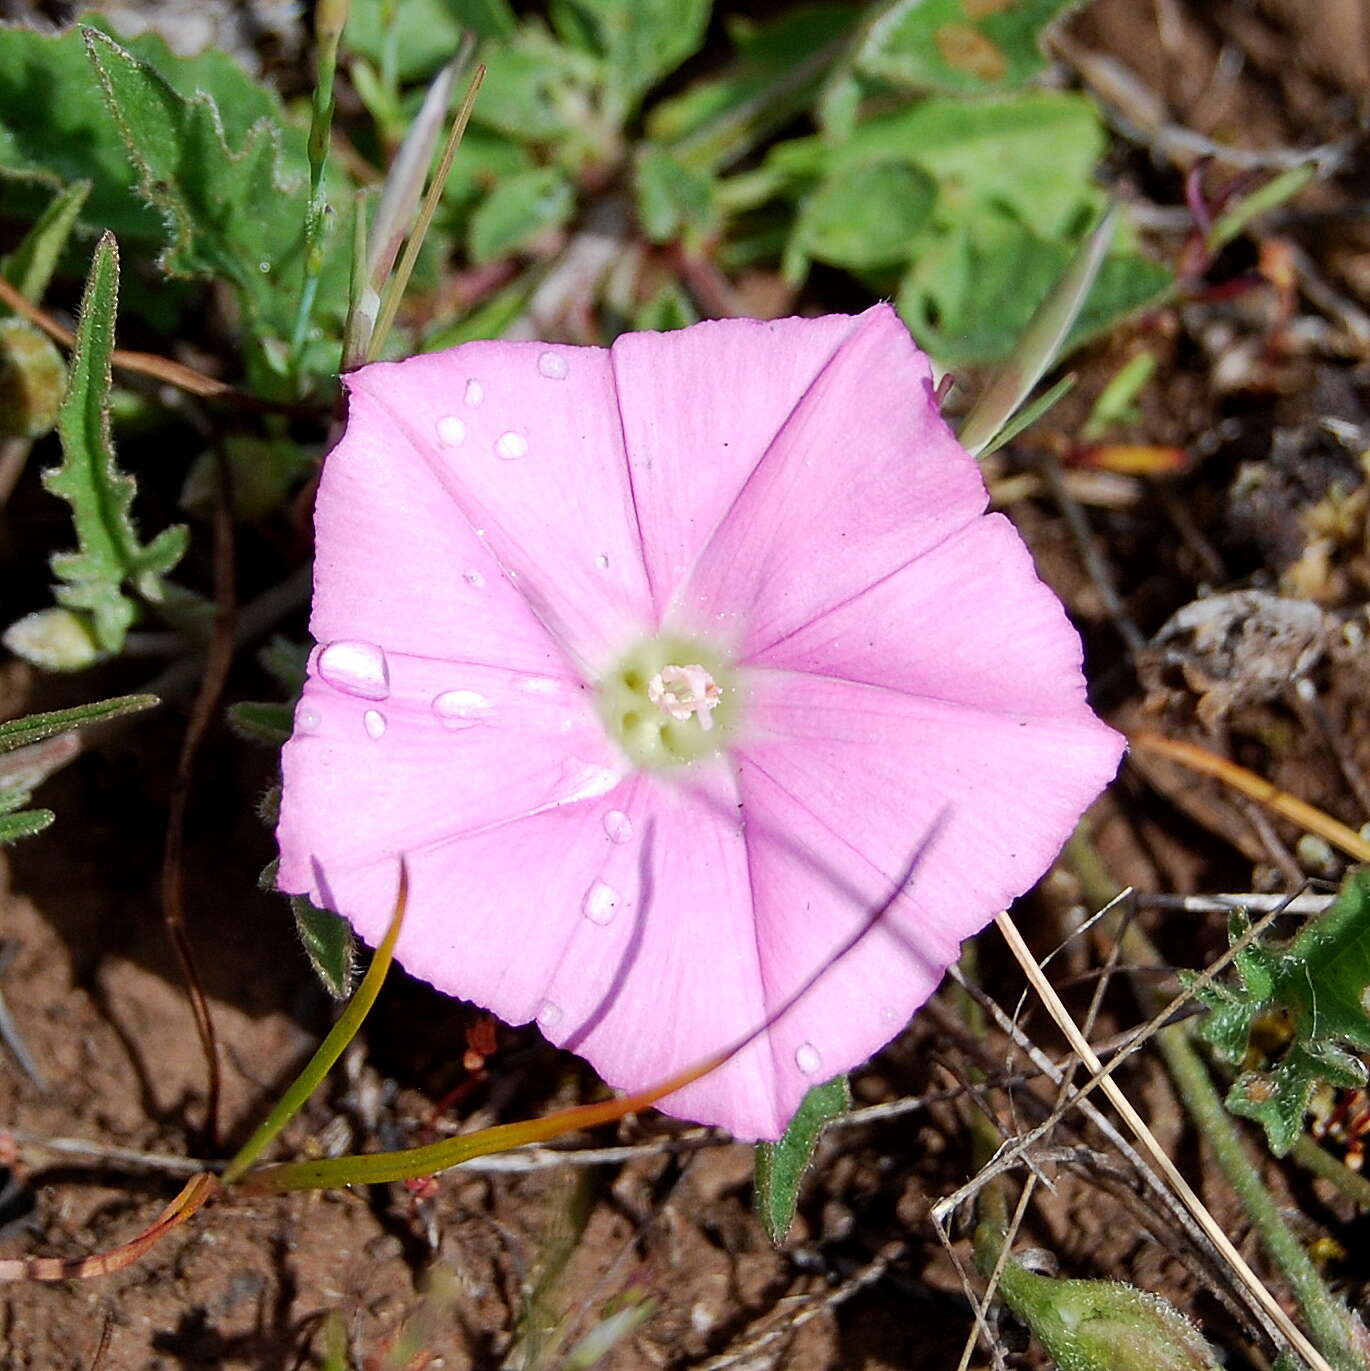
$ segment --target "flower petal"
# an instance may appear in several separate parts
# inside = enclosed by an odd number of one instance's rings
[[[674,615],[684,631],[729,637],[736,657],[748,658],[920,556],[981,514],[988,497],[979,473],[942,420],[933,397],[929,364],[891,308],[880,304],[865,313],[809,387],[746,482],[675,598]],[[741,374],[737,384],[743,389],[752,378]]]
[[[973,520],[917,559],[757,654],[755,664],[848,679],[986,710],[1005,711],[1019,717],[1057,715],[1093,719],[1084,698],[1080,640],[1054,594],[1038,579],[1028,548],[1006,518],[997,513]]]
[[[278,837],[281,853],[279,888],[300,894],[314,888],[314,864],[357,866],[383,862],[389,870],[394,856],[608,791],[620,782],[627,764],[608,741],[588,693],[578,683],[491,667],[451,664],[401,653],[384,653],[385,686],[358,693],[355,684],[331,671],[327,647],[311,657],[311,674],[295,717],[295,733],[283,750],[283,788]],[[495,867],[485,877],[496,886],[504,877]],[[355,644],[343,639],[337,646],[350,650]]]
[[[662,611],[792,411],[847,337],[860,325],[850,316],[834,315],[813,319],[707,321],[677,332],[623,334],[612,346],[612,360],[647,569],[658,611]]]
[[[584,1055],[611,1086],[641,1090],[722,1049],[764,1023],[765,1011],[751,912],[751,887],[734,783],[725,766],[697,768],[690,791],[641,775],[608,794],[410,853],[410,908],[396,953],[406,970],[515,1024],[535,1019],[548,1039]],[[718,1071],[662,1102],[667,1112],[728,1127],[743,1137],[778,1137],[789,1117],[776,1095],[768,1045],[758,1040]],[[387,855],[358,865],[343,852],[329,852],[297,865],[307,893],[347,916],[365,939],[374,943],[383,932],[395,893],[396,861]]]
[[[316,503],[316,551],[311,632],[323,644],[338,639],[369,641],[392,651],[555,674],[570,673],[570,665],[469,523],[462,518],[429,462],[385,410],[362,389],[353,390],[346,432],[325,461]]]
[[[737,748],[740,789],[748,824],[759,944],[770,1010],[795,993],[902,885],[904,890],[868,935],[838,960],[771,1033],[778,1070],[784,1071],[788,1053],[822,1079],[853,1068],[881,1046],[930,994],[963,941],[1042,876],[1087,806],[1116,771],[1123,740],[1084,709],[1065,719],[995,713],[870,686],[786,672],[758,671],[753,677],[749,710],[753,735]]]
[[[450,516],[474,532],[543,624],[590,678],[607,668],[624,644],[654,624],[608,350],[511,342],[474,342],[446,352],[366,367],[349,378],[350,391],[382,407],[434,473],[448,497]]]

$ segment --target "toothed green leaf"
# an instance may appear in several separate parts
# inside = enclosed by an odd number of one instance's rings
[[[828,1123],[845,1112],[851,1106],[848,1077],[842,1076],[810,1090],[780,1140],[774,1143],[763,1142],[757,1145],[755,1161],[756,1210],[772,1242],[778,1244],[783,1241],[793,1223],[801,1187],[812,1160],[819,1137]]]
[[[163,218],[168,243],[159,262],[173,276],[222,278],[234,288],[242,308],[248,337],[258,348],[250,357],[258,383],[279,366],[279,343],[293,331],[304,276],[305,228],[309,199],[309,167],[305,134],[285,126],[273,107],[245,128],[240,112],[229,111],[207,90],[183,96],[155,67],[140,60],[97,29],[85,29],[85,42],[144,198]],[[346,231],[329,235],[314,318],[339,325],[346,298]]]
[[[118,653],[138,606],[125,587],[132,587],[142,598],[156,601],[162,594],[161,579],[182,558],[188,535],[183,525],[169,528],[142,545],[130,514],[136,487],[132,478],[118,470],[109,430],[110,357],[113,350],[119,274],[117,249],[112,235],[106,234],[97,246],[82,303],[67,392],[61,407],[58,426],[63,452],[63,464],[44,473],[45,487],[71,504],[79,550],[53,555],[52,570],[65,583],[57,589],[57,598],[66,608],[90,611],[96,638],[104,652]]]
[[[1259,941],[1238,954],[1234,981],[1210,984],[1194,993],[1210,1011],[1198,1029],[1224,1059],[1241,1063],[1250,1051],[1252,1031],[1259,1021],[1277,1018],[1289,1026],[1292,1040],[1272,1064],[1243,1072],[1226,1099],[1231,1111],[1261,1123],[1275,1155],[1284,1155],[1299,1137],[1312,1092],[1319,1081],[1348,1088],[1365,1084],[1368,1072],[1359,1054],[1370,1051],[1370,868],[1361,868],[1349,874],[1335,903],[1288,942]],[[1245,920],[1233,920],[1234,939],[1245,931]]]

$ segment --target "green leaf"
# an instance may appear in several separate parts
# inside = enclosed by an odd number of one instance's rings
[[[384,24],[384,0],[353,0],[344,39],[346,49],[367,59],[376,70],[382,67],[384,46],[389,41],[395,44],[394,69],[398,81],[406,85],[424,80],[455,56],[463,38],[468,31],[484,38],[503,38],[513,36],[518,24],[507,0],[400,0],[389,28]]]
[[[656,244],[676,241],[688,232],[698,236],[707,236],[717,226],[717,211],[714,198],[714,183],[707,175],[681,162],[668,151],[651,144],[644,144],[640,149],[635,167],[635,186],[639,221],[646,236]]]
[[[697,83],[653,109],[647,122],[648,134],[694,166],[716,169],[740,159],[769,135],[809,107],[832,64],[837,60],[860,16],[859,9],[842,3],[799,6],[769,24],[736,34],[737,56],[720,75]]]
[[[277,702],[238,702],[231,705],[227,712],[228,722],[235,733],[249,741],[261,743],[278,748],[288,741],[293,729],[293,712],[290,705]]]
[[[1236,984],[1214,982],[1194,993],[1209,1010],[1198,1031],[1227,1061],[1242,1062],[1250,1050],[1252,1032],[1261,1021],[1287,1024],[1292,1040],[1273,1064],[1241,1073],[1227,1097],[1228,1108],[1263,1125],[1272,1151],[1282,1157],[1299,1137],[1312,1092],[1319,1081],[1346,1088],[1365,1085],[1368,1069],[1359,1055],[1370,1050],[1370,867],[1350,872],[1335,903],[1287,942],[1259,940],[1236,956]],[[1238,916],[1231,925],[1234,940],[1246,932],[1248,921]]]
[[[630,115],[648,89],[699,49],[708,23],[713,0],[569,0],[570,6],[582,16],[602,56],[610,117],[618,123]]]
[[[925,245],[900,287],[897,298],[898,309],[919,341],[945,366],[998,362],[1008,357],[1035,310],[1067,268],[1075,251],[1073,243],[1041,239],[1030,229],[1005,216],[983,216]],[[1106,258],[1061,354],[1098,334],[1129,313],[1160,298],[1172,281],[1165,269],[1135,253],[1120,253]]]
[[[556,42],[542,29],[525,24],[511,43],[493,48],[482,57],[488,69],[478,104],[477,121],[516,140],[556,146],[583,138],[591,89],[600,78],[599,61]]]
[[[1020,86],[1043,70],[1047,61],[1040,47],[1040,34],[1048,22],[1081,0],[940,0],[897,0],[871,23],[856,59],[857,70],[898,86],[920,92],[969,93]]]
[[[153,244],[164,238],[158,216],[137,194],[123,137],[111,116],[79,28],[53,34],[0,26],[0,170],[11,177],[60,189],[88,180],[91,190],[81,218],[89,226],[113,231],[124,240]],[[236,144],[263,118],[282,122],[281,104],[270,88],[255,80],[227,54],[211,49],[189,58],[173,53],[160,37],[148,32],[126,41],[125,47],[135,56],[153,65],[177,92],[188,98],[200,91],[220,109],[226,138]],[[4,197],[17,209],[24,198],[12,190]],[[97,18],[92,26],[107,32],[107,26]]]
[[[305,896],[290,896],[290,903],[301,942],[315,972],[327,992],[335,999],[344,999],[350,994],[356,978],[356,940],[349,924],[336,913],[316,907]]]
[[[669,331],[686,327],[699,321],[699,315],[688,295],[676,281],[672,280],[666,283],[647,301],[638,309],[632,320],[632,329],[639,331]]]
[[[926,172],[938,183],[939,197],[933,220],[940,231],[949,231],[981,213],[1012,214],[1042,237],[1053,238],[1075,232],[1096,213],[1104,198],[1090,178],[1107,142],[1097,110],[1087,98],[1071,93],[1037,91],[976,101],[931,98],[868,120],[839,142],[816,136],[778,144],[764,163],[775,179],[792,181],[804,192],[811,182],[850,167],[902,159]]]
[[[932,212],[938,191],[937,183],[917,167],[901,161],[884,161],[852,166],[829,178],[803,203],[795,229],[796,244],[812,258],[857,271],[895,265],[908,259],[915,239]]]
[[[51,825],[55,819],[55,815],[51,810],[41,809],[0,815],[0,846],[37,834]]]
[[[543,232],[567,223],[575,209],[575,192],[569,181],[555,168],[545,167],[518,174],[500,182],[472,215],[469,230],[469,251],[472,261],[477,264],[512,255],[527,246]]]
[[[158,600],[162,593],[161,579],[182,558],[188,538],[184,526],[170,527],[144,546],[139,539],[129,511],[135,492],[134,480],[117,469],[109,428],[110,356],[113,349],[119,273],[117,246],[108,233],[97,246],[82,303],[67,392],[62,404],[58,427],[64,458],[62,465],[43,473],[46,488],[71,504],[79,550],[52,556],[52,570],[65,583],[56,594],[62,606],[91,611],[97,641],[105,652],[118,653],[138,608],[124,588],[129,583],[144,599]]]
[[[16,250],[3,260],[3,275],[29,301],[36,303],[42,299],[62,254],[65,250],[91,190],[91,182],[77,181],[54,197],[34,223]]]
[[[169,242],[159,262],[172,276],[221,278],[233,286],[243,309],[247,334],[261,349],[253,360],[270,373],[268,339],[285,339],[292,331],[303,283],[309,167],[305,135],[285,125],[269,102],[262,117],[244,127],[243,110],[222,105],[206,90],[184,97],[152,66],[139,60],[96,29],[85,29],[88,49],[144,198],[162,215]],[[323,270],[316,318],[339,323],[345,306],[348,263],[340,245],[349,241],[348,232],[334,232]]]
[[[827,1124],[844,1113],[851,1104],[848,1078],[842,1076],[810,1090],[779,1142],[757,1144],[755,1163],[756,1208],[761,1221],[773,1243],[780,1244],[788,1233],[795,1215],[800,1189],[813,1157],[819,1137]]]
[[[48,433],[56,423],[67,380],[66,365],[62,355],[48,336],[25,319],[14,317],[0,318],[0,438],[34,439]]]
[[[74,729],[105,722],[121,716],[152,708],[160,703],[158,697],[145,693],[112,698],[61,710],[31,715],[0,724],[0,755]]]

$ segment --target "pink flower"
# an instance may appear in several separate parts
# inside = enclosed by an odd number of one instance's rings
[[[668,1111],[752,1137],[778,1137],[809,1086],[855,1067],[896,1034],[934,989],[962,942],[1043,874],[1085,807],[1115,772],[1123,741],[1087,708],[1078,639],[1007,519],[986,513],[982,478],[938,414],[926,361],[888,306],[855,317],[709,322],[676,333],[624,335],[609,350],[486,341],[353,373],[347,433],[326,462],[318,499],[313,633],[319,643],[284,760],[279,886],[342,912],[368,942],[378,940],[391,913],[400,852],[411,864],[412,893],[397,956],[410,972],[585,1055],[612,1087],[642,1088],[738,1039],[776,1011],[892,896],[876,927],[737,1058],[667,1100]]]

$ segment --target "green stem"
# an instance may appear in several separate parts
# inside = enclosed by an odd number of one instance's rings
[[[1355,1324],[1324,1283],[1312,1259],[1282,1217],[1278,1206],[1263,1181],[1184,1023],[1161,1029],[1155,1039],[1187,1112],[1210,1148],[1219,1166],[1265,1248],[1294,1293],[1318,1349],[1338,1371],[1365,1371],[1366,1359],[1359,1350]],[[1102,907],[1119,892],[1093,846],[1077,835],[1066,848],[1067,862],[1080,880],[1089,901]],[[1143,966],[1161,963],[1156,947],[1135,922],[1123,926],[1121,937],[1123,955],[1128,962]],[[1137,979],[1133,990],[1146,1014],[1154,1014],[1163,1007],[1152,989]]]
[[[225,1168],[221,1179],[226,1186],[238,1181],[307,1101],[355,1036],[378,996],[390,966],[406,908],[408,887],[407,868],[402,861],[399,890],[391,922],[359,987],[311,1060],[272,1110],[267,1118]]]
[[[1327,1288],[1309,1254],[1286,1223],[1247,1152],[1240,1135],[1184,1025],[1174,1025],[1160,1031],[1155,1038],[1189,1114],[1206,1141],[1257,1234],[1289,1284],[1307,1320],[1309,1330],[1320,1351],[1340,1371],[1364,1371],[1366,1360],[1357,1351],[1354,1330],[1346,1311]]]
[[[1370,1209],[1370,1179],[1353,1170],[1317,1143],[1312,1137],[1304,1133],[1295,1143],[1290,1155],[1302,1166],[1317,1176],[1330,1182],[1362,1208]]]

